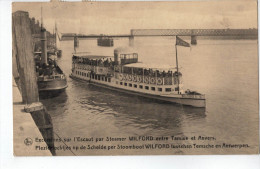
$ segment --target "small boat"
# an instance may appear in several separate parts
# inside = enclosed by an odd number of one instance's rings
[[[70,76],[72,78],[86,81],[95,85],[113,90],[135,95],[149,98],[166,102],[174,103],[196,107],[206,107],[206,102],[205,95],[189,90],[183,91],[182,73],[179,70],[178,65],[176,68],[161,66],[163,67],[147,65],[138,61],[138,53],[132,48],[119,47],[114,50],[114,56],[105,56],[86,54],[79,53],[81,54],[74,53],[72,59],[72,72]],[[177,59],[177,53],[176,55],[176,61]]]
[[[101,37],[97,39],[97,43],[99,47],[100,46],[110,47],[114,45],[113,40],[113,39],[104,35],[101,35]]]

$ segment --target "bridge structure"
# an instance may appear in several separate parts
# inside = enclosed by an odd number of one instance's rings
[[[244,38],[247,37],[256,37],[257,39],[258,33],[258,29],[130,29],[130,34],[112,35],[105,35],[106,36],[106,37],[117,38],[129,38],[129,45],[132,46],[134,45],[134,37],[143,37],[162,36],[190,36],[191,38],[191,44],[197,44],[197,36],[232,36]],[[78,34],[61,34],[61,40],[65,40],[67,38],[72,38],[76,36],[79,38],[99,38],[103,36],[105,36],[103,35],[98,35],[90,34],[92,35]]]

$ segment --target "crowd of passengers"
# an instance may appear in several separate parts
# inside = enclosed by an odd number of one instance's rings
[[[164,71],[149,69],[137,68],[133,68],[133,74],[138,75],[142,75],[154,77],[168,77],[177,76],[177,72],[174,72],[169,70],[168,72],[163,70]],[[123,72],[128,74],[132,74],[132,69],[128,67],[126,69],[125,67]],[[182,75],[179,71],[179,75],[181,76]]]
[[[50,76],[55,75],[61,71],[57,65],[56,61],[53,60],[48,58],[48,64],[44,63],[41,63],[41,59],[42,58],[38,57],[35,59],[36,67],[36,72],[38,76]]]
[[[133,74],[138,75],[142,75],[154,77],[168,77],[177,76],[177,72],[175,70],[175,72],[168,70],[170,71],[164,71],[149,69],[138,68],[124,67],[123,69],[123,73],[132,74],[132,68],[133,70]],[[111,67],[115,65],[115,61],[114,63],[111,58],[94,59],[84,58],[76,56],[73,56],[72,59],[74,63],[78,63],[90,65],[96,66],[100,66]],[[120,72],[118,68],[118,70],[116,69],[116,72]],[[181,75],[180,71],[179,74],[180,75]],[[116,68],[118,67],[114,67]]]
[[[78,63],[90,65],[95,66],[100,66],[109,67],[114,66],[114,63],[111,58],[106,58],[96,59],[82,58],[75,56],[73,56],[72,59],[74,63]]]

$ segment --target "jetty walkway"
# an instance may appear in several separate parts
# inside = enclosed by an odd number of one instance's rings
[[[24,108],[25,104],[22,103],[22,97],[16,84],[13,78],[13,151],[15,156],[52,156],[51,152],[48,150],[36,150],[35,146],[37,145],[38,146],[45,147],[47,146],[46,142],[35,142],[35,138],[43,139],[42,135],[39,130],[34,121],[30,113],[25,113]]]

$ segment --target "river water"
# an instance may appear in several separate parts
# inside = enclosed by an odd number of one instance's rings
[[[61,41],[61,48],[64,54],[58,61],[68,78],[68,87],[65,92],[56,97],[42,100],[51,115],[54,126],[55,138],[61,137],[63,139],[69,138],[73,140],[65,143],[67,146],[96,145],[142,145],[146,143],[155,143],[191,144],[249,144],[247,148],[218,148],[205,148],[143,149],[127,150],[123,149],[107,150],[88,150],[57,151],[57,155],[73,155],[72,152],[77,155],[95,155],[102,154],[107,155],[156,154],[233,154],[256,153],[258,148],[258,63],[257,40],[208,40],[198,39],[198,44],[190,48],[184,47],[178,47],[178,53],[179,65],[183,74],[184,88],[194,90],[206,94],[206,110],[178,105],[162,103],[97,87],[85,82],[74,80],[68,77],[71,71],[71,60],[73,49],[73,41]],[[135,38],[135,47],[139,54],[139,61],[149,64],[168,65],[175,65],[175,37],[148,37],[146,38]],[[95,54],[113,55],[113,48],[128,45],[128,39],[114,39],[115,47],[97,47],[95,38],[90,40],[80,40],[78,52],[89,52]],[[162,136],[169,137],[173,136],[186,137],[210,136],[215,137],[213,141],[190,140],[142,141],[129,141],[128,136],[149,136],[158,137]],[[117,137],[127,137],[126,141],[122,142],[110,141],[96,142],[83,142],[73,141],[74,137],[94,138]],[[64,145],[63,142],[55,142],[55,146]]]

